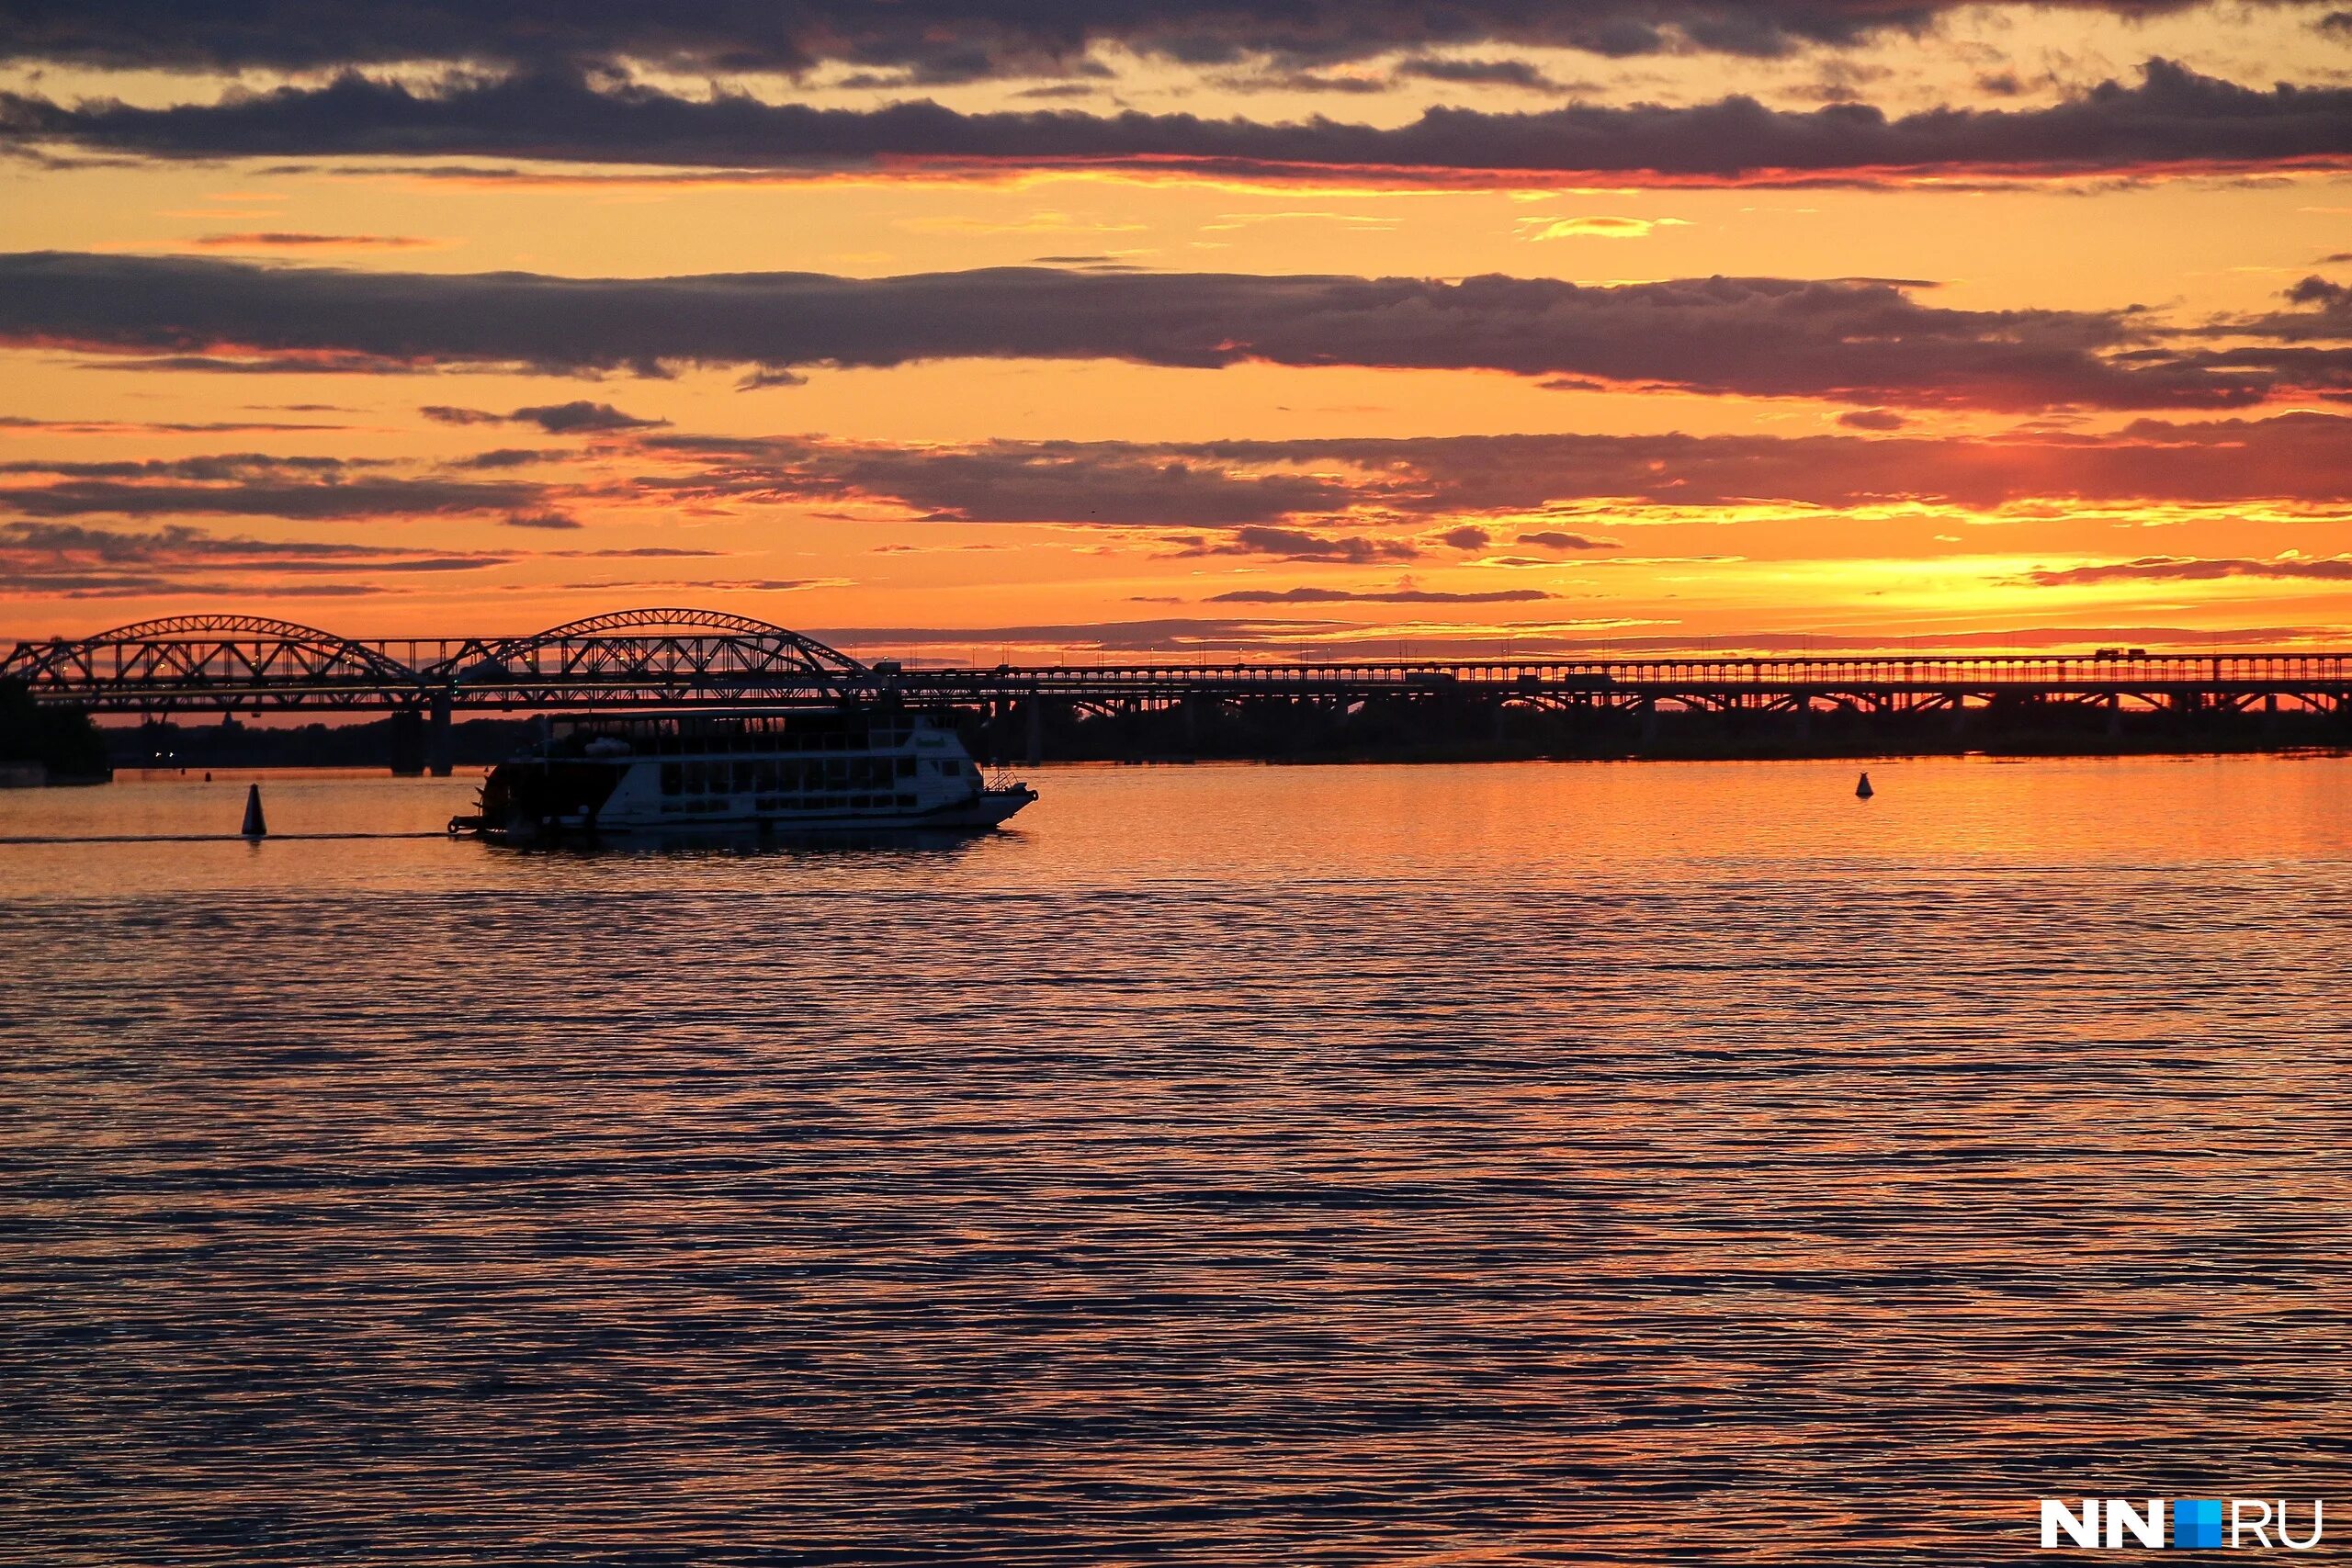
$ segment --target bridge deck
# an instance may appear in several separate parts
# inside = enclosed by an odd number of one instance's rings
[[[515,637],[349,639],[299,625],[239,616],[194,616],[139,624],[83,638],[17,642],[0,663],[0,676],[26,681],[37,699],[109,712],[417,709],[439,716],[449,711],[686,705],[715,702],[828,702],[894,693],[911,700],[987,705],[1037,700],[1104,708],[1204,701],[1443,699],[1580,706],[1808,707],[1817,703],[1878,711],[2027,701],[2238,708],[2255,701],[2337,711],[2352,710],[2352,650],[2268,650],[2225,653],[2028,655],[1928,652],[1869,656],[1559,658],[1439,660],[1151,660],[974,667],[866,666],[797,633],[738,616],[679,610],[628,611]]]

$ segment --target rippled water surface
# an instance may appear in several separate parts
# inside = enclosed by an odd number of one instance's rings
[[[1866,804],[1836,763],[1042,770],[1043,798],[1010,831],[952,846],[672,854],[525,854],[439,839],[0,846],[0,1560],[60,1563],[1351,1563],[2018,1561],[2033,1557],[2041,1495],[2324,1495],[2352,1499],[2345,1249],[2352,1235],[2352,761],[2245,759],[1888,763]],[[244,785],[230,777],[0,795],[0,837],[232,830]],[[264,793],[278,830],[432,829],[471,797],[469,782],[275,776]]]

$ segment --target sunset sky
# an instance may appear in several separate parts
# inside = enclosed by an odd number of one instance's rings
[[[90,0],[6,6],[0,33],[0,642],[194,611],[257,613],[361,636],[519,633],[603,610],[680,604],[763,616],[873,657],[982,658],[1954,648],[2352,644],[2352,10],[2319,2],[1945,6],[1935,0],[1351,0],[687,4]]]

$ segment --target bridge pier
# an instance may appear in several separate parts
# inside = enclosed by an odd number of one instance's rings
[[[1044,748],[1044,712],[1042,700],[1036,690],[1033,687],[1025,704],[1026,716],[1025,733],[1027,764],[1034,767],[1042,763]]]
[[[447,687],[435,691],[429,702],[429,723],[424,748],[427,771],[434,778],[448,778],[454,771],[454,753],[451,693]]]
[[[390,765],[394,775],[403,777],[423,776],[426,766],[424,727],[424,716],[418,707],[412,705],[394,710],[390,718]]]

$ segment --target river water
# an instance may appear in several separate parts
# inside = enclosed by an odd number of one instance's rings
[[[2351,1498],[2345,1248],[2352,1237],[2352,760],[2245,758],[1883,763],[1866,803],[1838,763],[1046,769],[1014,829],[953,846],[649,854],[523,853],[441,839],[0,845],[0,1560],[50,1563],[1079,1563],[1991,1562],[2036,1557],[2038,1497],[2256,1495]],[[0,838],[233,831],[247,774],[0,795]],[[470,800],[470,782],[274,775],[263,794],[278,831],[429,829]]]

